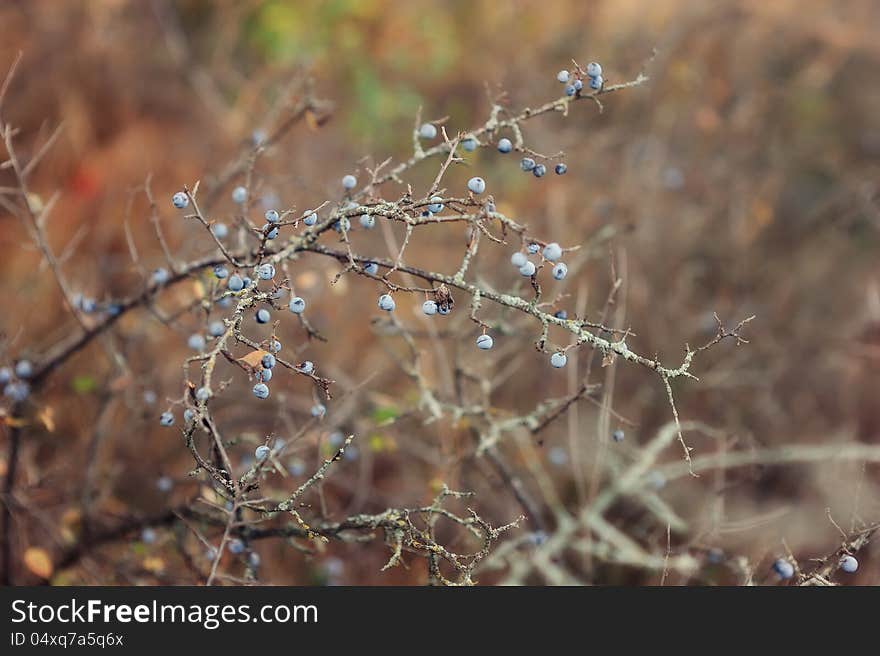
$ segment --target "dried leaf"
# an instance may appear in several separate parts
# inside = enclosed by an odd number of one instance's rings
[[[24,563],[27,569],[38,577],[48,580],[51,576],[53,572],[53,566],[51,558],[46,550],[38,547],[29,547],[24,554]]]
[[[195,278],[192,283],[193,287],[193,291],[196,298],[201,299],[205,297],[206,292],[206,288],[203,282],[199,279]]]
[[[72,528],[78,525],[82,518],[82,514],[79,508],[67,508],[62,515],[61,522],[63,526]]]
[[[262,350],[255,350],[243,357],[238,359],[239,362],[243,362],[252,368],[257,369],[260,365],[262,358],[269,352]]]
[[[38,414],[39,419],[49,433],[54,432],[56,426],[54,418],[54,409],[51,407],[45,407],[40,410]]]
[[[129,374],[124,374],[114,379],[110,384],[109,389],[114,392],[120,392],[127,388],[132,381],[132,376]]]
[[[4,416],[4,423],[11,427],[22,427],[27,425],[27,422],[24,418],[11,416]]]
[[[315,113],[311,110],[306,110],[305,115],[305,120],[308,127],[313,132],[319,130],[320,124]]]
[[[146,571],[156,574],[161,573],[165,568],[165,564],[162,558],[155,556],[144,558],[143,567]]]

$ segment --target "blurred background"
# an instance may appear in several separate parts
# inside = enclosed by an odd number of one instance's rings
[[[63,122],[63,133],[31,182],[42,200],[60,191],[49,225],[50,240],[75,291],[103,300],[127,296],[142,284],[126,235],[126,222],[146,270],[165,264],[141,189],[149,176],[171,250],[182,259],[211,252],[197,226],[182,222],[167,200],[184,184],[215,179],[273,119],[272,108],[290,85],[310,76],[316,95],[334,105],[329,121],[300,123],[260,162],[254,182],[266,204],[303,209],[340,197],[339,177],[384,159],[409,157],[415,114],[447,121],[451,132],[481,125],[500,91],[513,110],[559,97],[556,70],[598,59],[608,84],[632,80],[644,69],[650,82],[603,98],[604,112],[589,102],[526,123],[526,143],[543,154],[565,150],[569,174],[536,180],[489,147],[448,174],[451,189],[477,174],[487,179],[499,208],[548,241],[586,245],[571,258],[569,278],[553,288],[554,308],[598,320],[616,273],[624,281],[607,321],[635,332],[628,347],[671,364],[715,334],[714,311],[729,325],[753,314],[745,345],[723,344],[697,357],[694,370],[701,380],[675,383],[679,414],[721,430],[724,438],[689,435],[695,455],[775,446],[880,443],[880,192],[879,4],[870,0],[833,3],[814,1],[391,2],[376,0],[67,2],[10,0],[0,6],[0,65],[5,71],[20,50],[24,56],[2,110],[26,153]],[[199,493],[179,431],[160,428],[156,418],[180,392],[187,335],[205,328],[204,314],[188,313],[171,326],[139,311],[58,370],[31,411],[51,417],[28,431],[16,493],[40,511],[16,516],[18,551],[37,546],[53,556],[77,537],[84,470],[95,472],[94,508],[108,518],[152,513]],[[292,476],[269,479],[268,489],[290,490],[302,467],[312,471],[336,431],[354,432],[356,448],[322,487],[320,505],[330,519],[429,502],[440,482],[478,493],[470,504],[494,523],[503,524],[522,512],[483,460],[474,457],[468,422],[425,424],[413,408],[416,390],[394,360],[406,347],[374,327],[376,284],[354,276],[330,285],[339,263],[307,255],[290,268],[298,292],[309,299],[309,319],[330,341],[308,343],[300,328],[287,325],[280,338],[338,382],[324,423],[290,448]],[[432,382],[450,395],[454,363],[467,362],[492,380],[491,402],[500,414],[527,412],[543,398],[573,392],[591,365],[591,382],[604,384],[599,405],[582,403],[531,441],[533,448],[504,445],[508,460],[521,469],[544,468],[562,505],[575,512],[601,483],[596,463],[607,448],[628,459],[672,417],[665,392],[655,376],[638,366],[600,367],[584,349],[558,372],[532,347],[541,327],[524,321],[474,363],[472,326],[462,308],[437,346],[420,339]],[[758,582],[770,581],[768,565],[788,547],[801,560],[830,554],[842,540],[829,515],[847,530],[880,520],[879,466],[849,461],[815,465],[755,466],[669,480],[659,493],[687,524],[671,536],[672,549],[747,559]],[[18,219],[0,211],[2,361],[39,356],[74,328],[51,276]],[[331,544],[307,554],[280,540],[260,544],[264,581],[275,583],[420,584],[426,579],[422,562],[379,572],[390,552],[380,538],[368,544]],[[70,568],[50,574],[54,583],[199,583],[194,568],[174,550],[175,536],[161,534],[152,545],[133,537],[103,546]],[[241,433],[241,466],[267,433],[287,437],[307,420],[314,392],[299,380],[274,389],[272,407],[255,404],[240,375],[216,410],[229,431]],[[406,261],[452,275],[461,261],[465,236],[459,227],[433,227],[415,235]],[[511,249],[484,242],[468,276],[501,289],[528,291],[507,263]],[[666,550],[666,529],[633,504],[621,503],[607,517],[652,550]],[[572,583],[657,584],[658,572],[586,563],[571,566]],[[840,582],[880,584],[880,552],[870,543],[859,555],[860,571]],[[721,562],[669,583],[741,583]],[[389,255],[382,235],[353,232],[357,252]],[[419,190],[432,181],[437,165],[424,163],[406,178]],[[225,191],[210,218],[231,223],[236,208]],[[188,285],[159,302],[169,312],[187,302]],[[412,300],[400,309],[402,320],[424,330]],[[608,444],[608,432],[620,426],[627,432],[623,444]],[[502,568],[477,576],[482,584],[503,581]],[[681,461],[678,445],[664,453],[664,461]],[[156,487],[161,476],[175,481],[170,492]],[[23,568],[18,582],[39,580]]]

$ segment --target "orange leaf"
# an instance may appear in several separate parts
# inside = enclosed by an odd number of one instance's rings
[[[54,419],[54,409],[50,407],[45,407],[38,412],[38,417],[45,427],[48,432],[54,432],[56,425]]]
[[[261,350],[255,350],[243,357],[238,359],[239,362],[243,362],[248,365],[254,369],[259,368],[262,357],[267,354],[267,351]]]
[[[161,573],[165,568],[165,564],[162,558],[155,556],[144,558],[143,567],[146,571],[156,574]]]
[[[305,115],[305,120],[307,125],[311,131],[316,131],[319,129],[320,125],[316,116],[314,112],[310,110],[306,110]]]
[[[120,392],[127,388],[132,381],[132,377],[128,374],[124,374],[114,379],[110,384],[109,389],[114,392]]]
[[[40,578],[48,580],[51,576],[53,571],[53,565],[50,557],[47,551],[41,548],[35,547],[29,547],[24,554],[24,563],[28,570]]]

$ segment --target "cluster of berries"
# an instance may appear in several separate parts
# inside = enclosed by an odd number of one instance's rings
[[[6,367],[0,368],[0,384],[4,389],[4,396],[15,402],[22,402],[30,395],[30,385],[27,381],[34,375],[34,368],[31,362],[26,359],[20,359],[14,366],[14,368]]]

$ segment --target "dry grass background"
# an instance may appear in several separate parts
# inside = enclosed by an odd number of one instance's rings
[[[183,255],[204,252],[194,227],[177,223],[165,201],[181,184],[216,174],[261,125],[256,122],[296,70],[313,74],[318,95],[335,103],[334,118],[320,130],[298,126],[262,167],[262,189],[301,209],[338,195],[337,180],[363,157],[406,156],[416,108],[459,129],[484,122],[487,110],[485,84],[508,91],[512,107],[537,104],[559,93],[553,74],[572,59],[602,61],[610,83],[631,79],[646,64],[649,84],[606,99],[604,114],[582,103],[567,121],[554,115],[531,123],[526,136],[541,152],[567,151],[568,176],[534,181],[494,152],[480,152],[474,169],[490,181],[500,209],[568,245],[613,232],[614,237],[582,252],[577,273],[567,278],[560,307],[596,316],[609,292],[611,257],[624,281],[613,321],[636,332],[629,346],[670,361],[713,335],[712,311],[731,322],[753,314],[748,346],[723,345],[703,355],[695,370],[702,380],[676,386],[680,414],[725,431],[723,440],[690,436],[695,455],[794,444],[880,443],[880,206],[880,86],[878,82],[880,6],[869,0],[849,2],[447,2],[57,2],[6,2],[0,10],[0,65],[5,69],[20,49],[25,56],[4,111],[31,144],[63,120],[64,134],[32,185],[43,192],[62,191],[49,232],[56,251],[81,238],[65,269],[79,290],[100,297],[120,296],[137,285],[122,227],[129,203],[133,234],[148,267],[162,264],[142,198],[129,193],[151,173],[172,246]],[[41,402],[53,411],[54,431],[35,431],[26,445],[20,493],[40,508],[39,519],[21,519],[22,544],[58,545],[77,529],[72,515],[87,444],[96,427],[108,433],[98,458],[102,513],[152,512],[164,502],[153,481],[163,472],[181,478],[192,464],[175,433],[160,429],[142,394],[177,395],[191,321],[171,330],[141,312],[65,365]],[[477,491],[480,513],[501,524],[520,512],[484,464],[471,458],[466,425],[429,425],[404,417],[387,427],[378,420],[408,408],[414,392],[370,327],[374,290],[360,278],[327,285],[339,266],[311,256],[297,266],[296,288],[310,299],[311,318],[331,339],[306,351],[348,393],[331,411],[328,425],[362,435],[359,455],[326,484],[324,501],[333,515],[425,502],[435,481]],[[878,465],[827,462],[817,465],[756,466],[672,480],[661,493],[690,525],[672,540],[676,550],[718,548],[749,560],[762,582],[784,541],[801,560],[832,552],[841,540],[825,509],[845,528],[880,519]],[[56,288],[16,218],[0,213],[1,327],[9,354],[39,352],[70,329]],[[421,583],[422,567],[377,572],[389,554],[379,540],[371,546],[335,544],[312,558],[279,543],[261,549],[270,582]],[[542,435],[541,458],[558,445],[570,455],[567,465],[545,464],[564,505],[577,508],[603,445],[606,415],[584,403]],[[545,394],[561,396],[575,386],[574,367],[553,376],[525,333],[510,342],[488,366],[493,376],[518,359],[492,397],[499,410],[524,411]],[[169,549],[124,543],[103,548],[106,556],[59,575],[57,582],[186,582],[191,574]],[[635,450],[671,418],[664,390],[640,368],[617,365],[612,375],[595,367],[613,409],[633,422],[622,449]],[[414,242],[407,256],[430,270],[455,271],[465,242],[460,230],[440,227]],[[280,416],[257,409],[245,387],[219,411],[241,433],[289,430]],[[663,551],[667,535],[623,502],[608,517],[645,544]],[[581,581],[656,584],[656,572],[584,564]],[[516,283],[503,248],[482,252],[473,273],[500,285]],[[871,543],[859,554],[861,569],[848,582],[880,584],[880,555]],[[285,390],[285,406],[295,414],[311,406],[311,390],[297,382]],[[708,566],[689,582],[735,582],[729,571]],[[364,251],[387,252],[381,237],[359,235]],[[150,554],[164,559],[161,575],[142,564]],[[412,177],[427,182],[435,171],[425,166]],[[218,217],[232,216],[232,201],[221,202]],[[173,494],[191,495],[195,484],[183,482]],[[124,356],[131,373],[121,375],[115,353]],[[472,173],[463,168],[450,178],[460,184]],[[682,454],[672,447],[663,457],[674,463]],[[445,366],[434,361],[434,375],[442,382]],[[473,346],[446,342],[447,352]]]

